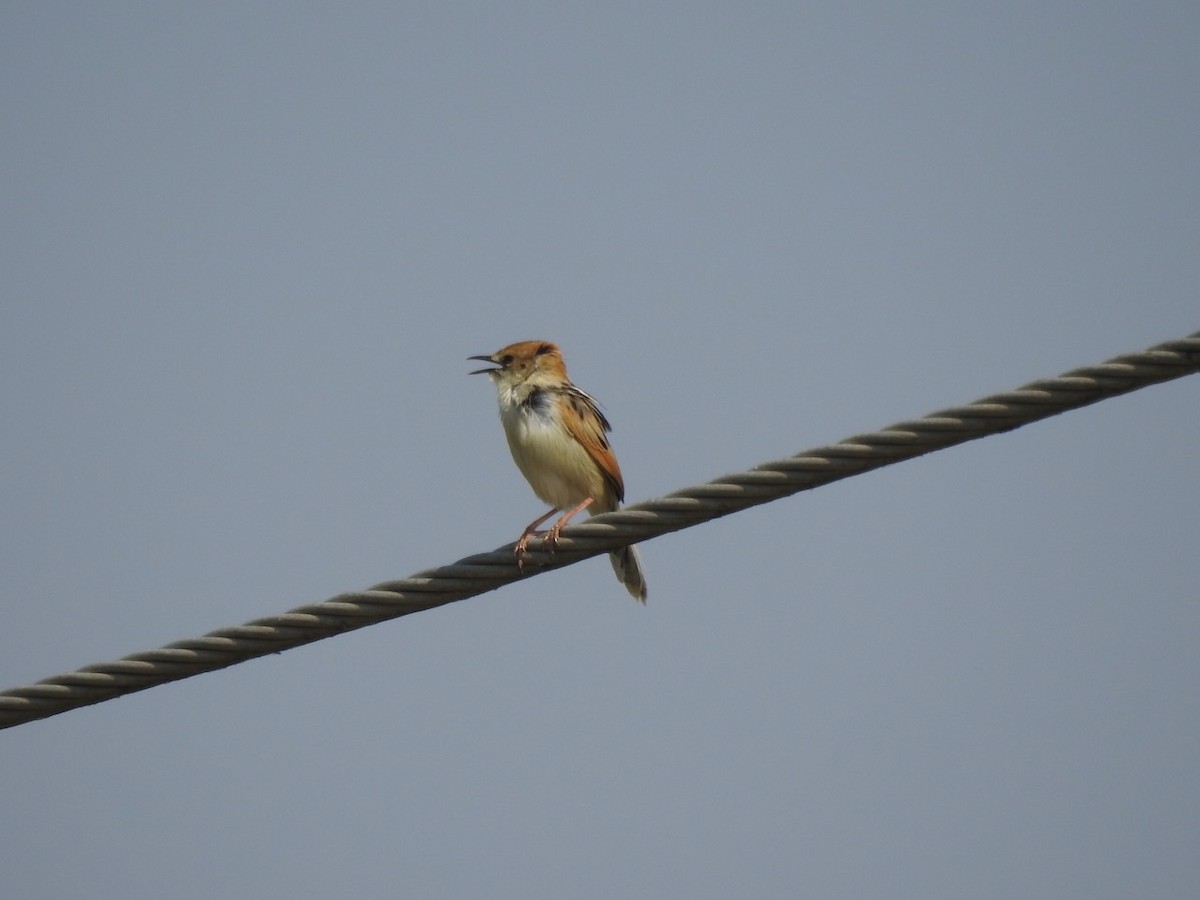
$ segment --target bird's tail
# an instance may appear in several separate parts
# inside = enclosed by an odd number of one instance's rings
[[[635,599],[642,604],[646,604],[647,592],[646,581],[640,555],[637,550],[636,546],[631,545],[619,549],[610,553],[610,559],[617,577]]]

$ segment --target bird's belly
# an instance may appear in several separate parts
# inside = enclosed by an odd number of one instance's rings
[[[505,430],[512,455],[518,467],[540,499],[560,510],[568,509],[591,497],[598,501],[603,501],[604,482],[599,468],[582,446],[563,428],[547,417],[526,413],[505,421]]]

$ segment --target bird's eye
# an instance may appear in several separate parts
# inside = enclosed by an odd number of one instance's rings
[[[513,358],[512,354],[505,354],[499,361],[502,366],[505,367],[509,366],[513,362]]]

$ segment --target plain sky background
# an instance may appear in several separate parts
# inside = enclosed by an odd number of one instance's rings
[[[0,688],[327,598],[504,544],[542,509],[508,458],[490,386],[465,359],[529,337],[560,342],[575,380],[604,403],[634,501],[1200,329],[1200,6],[1195,3],[14,3],[0,5],[0,547]],[[1188,378],[643,544],[650,606],[633,604],[601,558],[444,608],[0,733],[0,895],[7,897],[835,897],[1193,898],[1200,879],[1200,379]]]

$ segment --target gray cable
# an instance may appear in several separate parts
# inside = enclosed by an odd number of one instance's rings
[[[554,557],[537,550],[521,571],[514,562],[512,544],[406,578],[206,634],[0,692],[0,728],[5,728],[301,645],[348,631],[474,596],[533,575],[809,489],[984,436],[1011,430],[1026,424],[1160,382],[1200,372],[1200,334],[1196,334],[999,394],[815,449],[600,516],[567,529]]]

